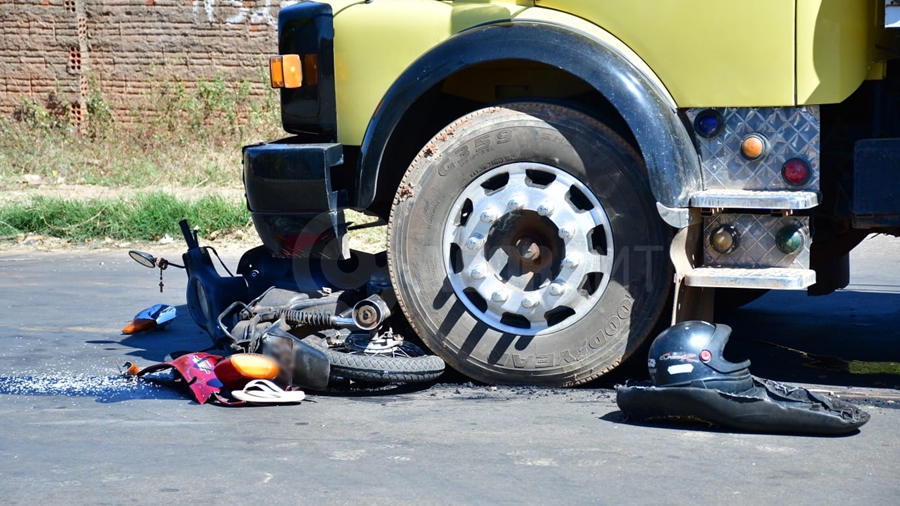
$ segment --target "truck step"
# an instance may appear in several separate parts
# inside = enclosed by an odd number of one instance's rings
[[[712,208],[794,210],[810,209],[817,206],[820,200],[818,192],[812,191],[764,191],[742,190],[725,190],[720,189],[702,191],[691,196],[690,205],[695,208]]]
[[[736,268],[698,267],[686,274],[684,281],[687,286],[722,288],[744,288],[789,290],[802,289],[814,284],[816,280],[816,274],[814,270],[791,268]]]

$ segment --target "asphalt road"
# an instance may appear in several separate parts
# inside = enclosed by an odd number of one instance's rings
[[[452,380],[423,389],[354,396],[317,395],[296,406],[238,408],[198,405],[170,388],[130,383],[119,377],[117,365],[129,359],[148,366],[175,349],[202,349],[209,341],[190,320],[184,307],[184,280],[180,271],[166,271],[166,293],[159,295],[156,272],[143,269],[119,252],[2,253],[0,264],[0,504],[18,504],[470,504],[898,504],[900,456],[900,377],[896,374],[848,374],[841,365],[900,362],[900,239],[874,238],[855,251],[851,287],[823,298],[809,298],[802,292],[773,292],[721,320],[735,327],[728,358],[751,358],[756,376],[814,385],[860,403],[873,418],[855,435],[831,438],[744,434],[713,430],[695,424],[643,426],[624,421],[607,382],[580,389],[491,388]],[[159,301],[181,306],[179,319],[167,330],[125,337],[119,331],[135,312]]]

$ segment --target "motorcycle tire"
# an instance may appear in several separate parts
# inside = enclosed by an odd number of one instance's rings
[[[419,383],[432,381],[436,379],[443,373],[445,365],[442,359],[433,355],[426,355],[411,357],[396,357],[373,354],[349,353],[329,349],[325,351],[331,363],[331,380],[344,381],[349,380],[374,383]]]

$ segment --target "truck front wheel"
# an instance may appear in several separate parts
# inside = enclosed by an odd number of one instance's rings
[[[568,107],[554,104],[524,102],[483,109],[466,115],[442,130],[421,150],[409,168],[395,196],[388,229],[389,270],[402,310],[421,339],[450,365],[471,378],[494,384],[576,385],[603,375],[633,353],[650,333],[662,313],[672,282],[668,248],[670,231],[657,215],[642,159],[628,143],[598,120]]]

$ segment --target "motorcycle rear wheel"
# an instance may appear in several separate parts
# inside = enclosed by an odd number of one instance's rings
[[[442,359],[433,355],[425,355],[423,351],[414,345],[404,344],[403,348],[406,356],[393,356],[386,354],[370,354],[366,353],[341,351],[333,349],[324,350],[331,364],[331,381],[344,381],[348,380],[372,383],[421,383],[435,380],[443,373],[445,365]]]

